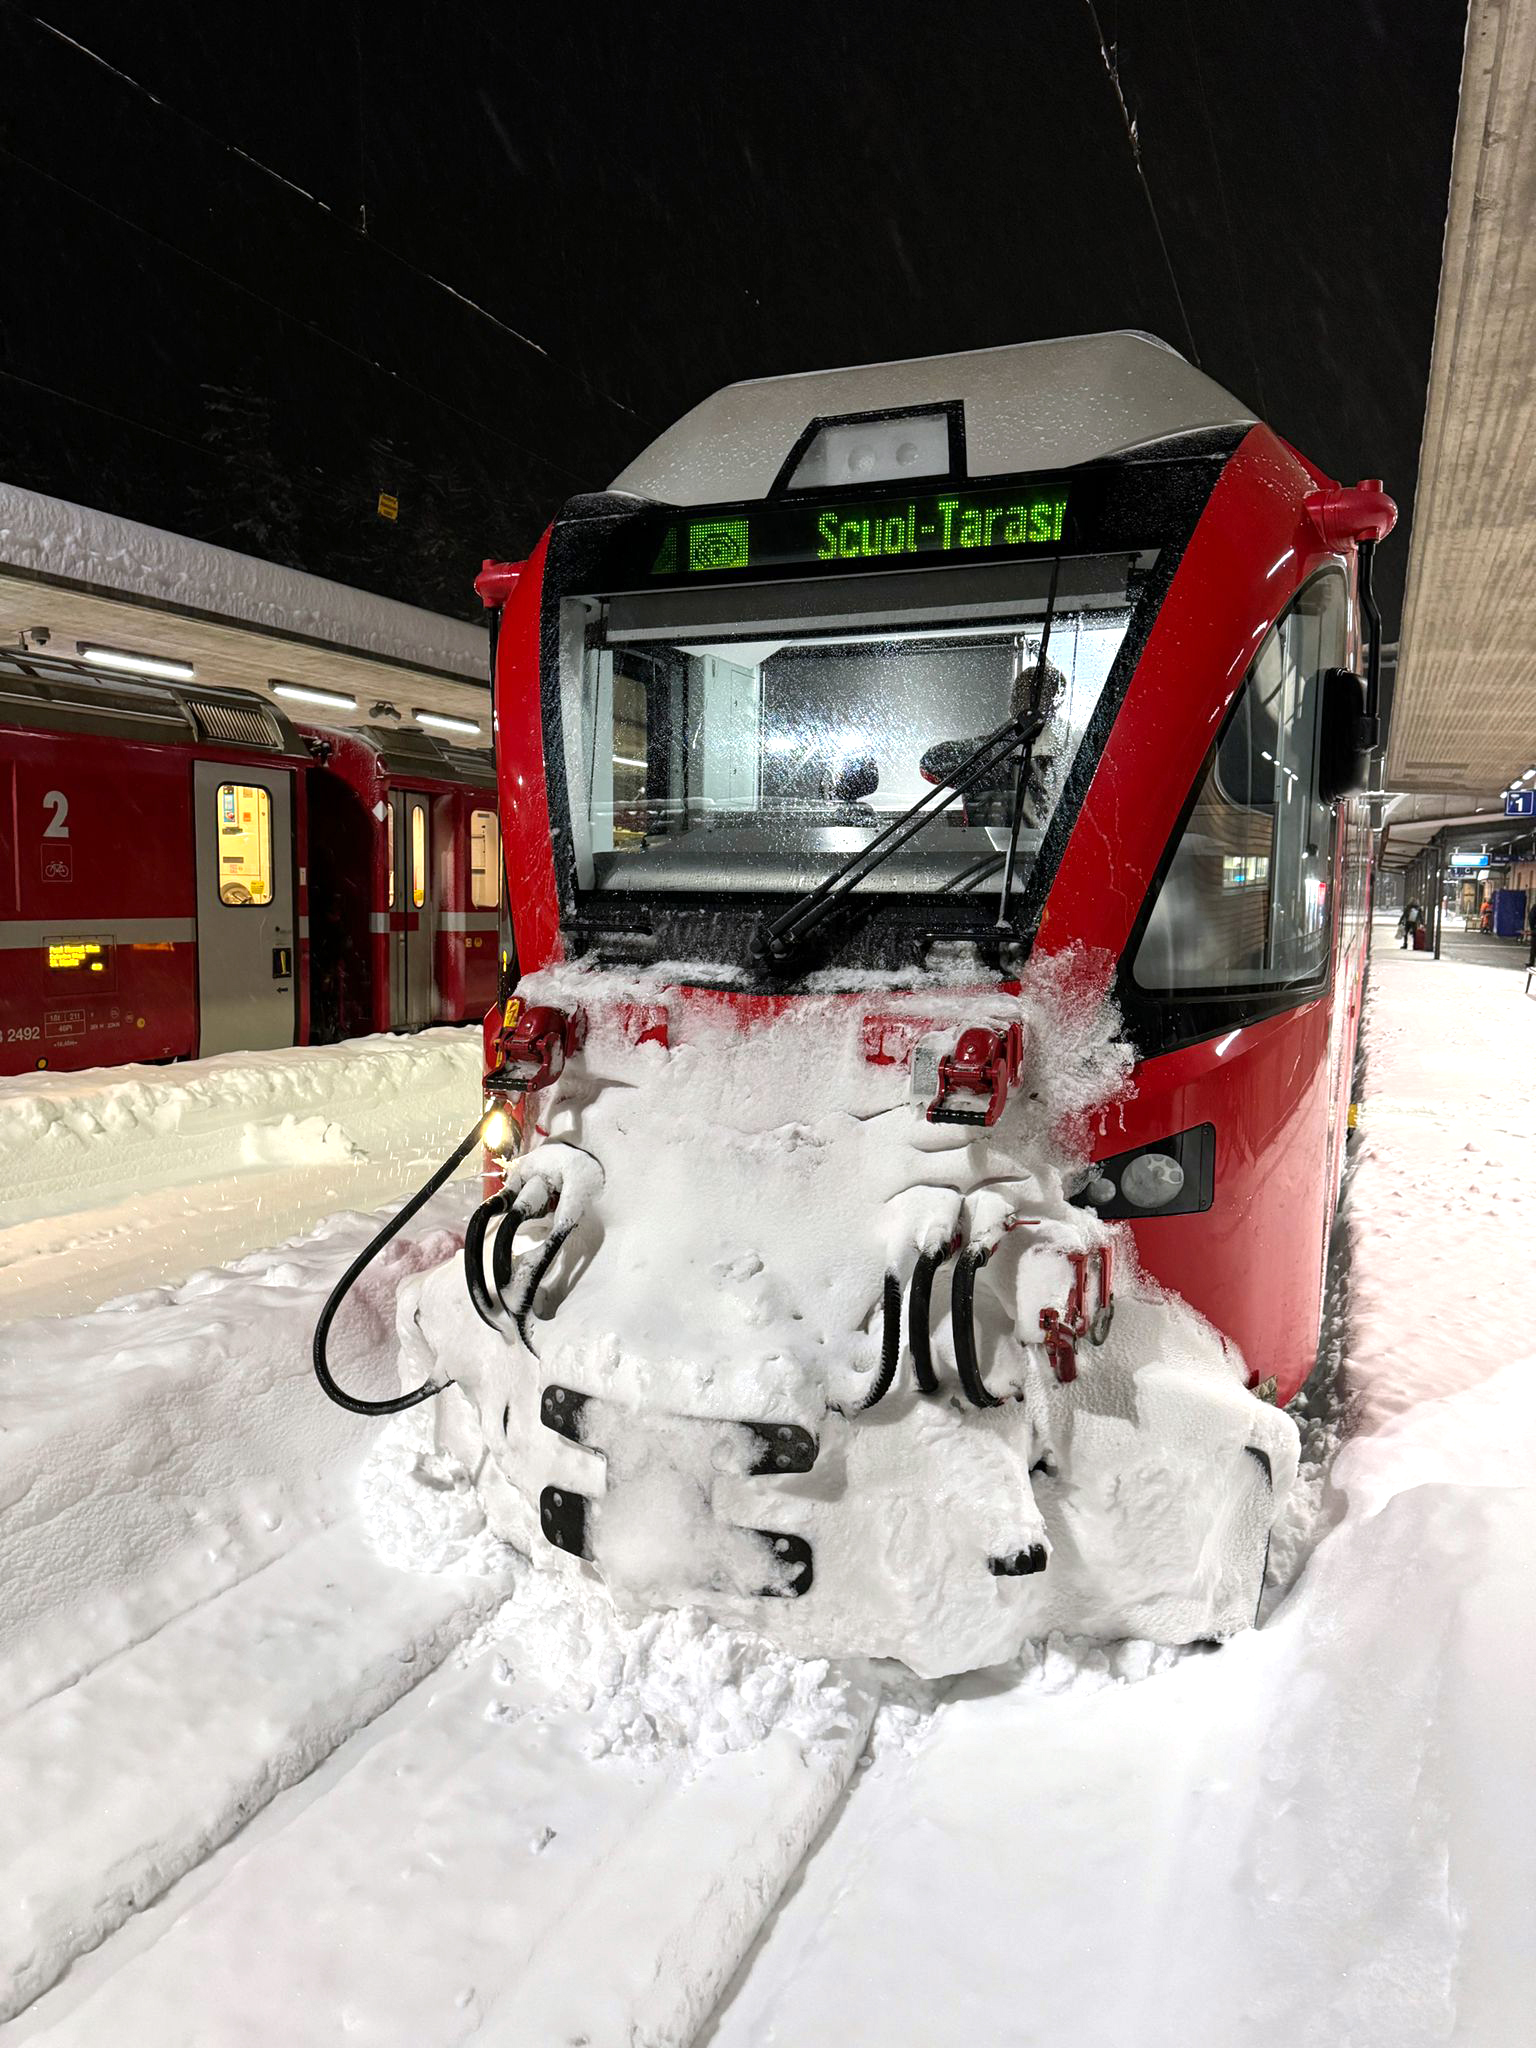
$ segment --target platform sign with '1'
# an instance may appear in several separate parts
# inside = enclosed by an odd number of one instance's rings
[[[1536,817],[1536,789],[1526,789],[1506,796],[1504,806],[1505,816],[1528,818]]]

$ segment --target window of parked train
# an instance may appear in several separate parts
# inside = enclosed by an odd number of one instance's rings
[[[500,873],[501,869],[498,820],[494,810],[475,809],[470,815],[470,896],[472,908],[494,910],[500,903]]]
[[[273,849],[270,793],[263,786],[223,784],[216,791],[219,896],[222,903],[232,907],[269,905],[273,898]]]
[[[387,898],[388,907],[392,910],[396,907],[397,894],[395,816],[394,806],[392,801],[386,811],[387,859],[387,873],[388,877]]]
[[[1307,585],[1261,646],[1217,742],[1133,960],[1134,981],[1149,992],[1220,995],[1320,980],[1327,970],[1331,923],[1332,809],[1317,796],[1321,675],[1345,661],[1347,594],[1343,576],[1328,571]]]
[[[413,801],[410,807],[410,861],[411,865],[410,884],[411,908],[418,910],[424,907],[426,896],[426,812],[424,803]]]

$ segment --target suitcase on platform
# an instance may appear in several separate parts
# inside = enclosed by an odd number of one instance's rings
[[[1413,950],[1418,951],[1424,951],[1429,949],[1429,936],[1427,926],[1420,924],[1413,929]]]

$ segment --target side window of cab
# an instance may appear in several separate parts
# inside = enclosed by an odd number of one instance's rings
[[[1344,661],[1349,610],[1344,575],[1329,569],[1308,582],[1260,646],[1201,775],[1194,801],[1159,884],[1131,965],[1134,985],[1151,996],[1229,998],[1321,984],[1327,976],[1333,913],[1331,898],[1333,810],[1318,794],[1323,673]]]

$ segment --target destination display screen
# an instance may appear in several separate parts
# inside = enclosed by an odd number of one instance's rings
[[[789,567],[848,571],[863,567],[894,568],[934,561],[1050,553],[1070,543],[1072,502],[1067,484],[1035,484],[975,492],[951,485],[925,494],[894,495],[875,500],[761,504],[738,509],[658,515],[647,536],[648,579],[691,582]]]

